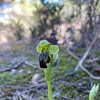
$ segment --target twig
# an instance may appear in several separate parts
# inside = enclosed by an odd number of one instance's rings
[[[88,59],[84,60],[84,62],[89,63],[93,63],[100,60],[100,55],[99,57],[92,59],[86,60]],[[69,48],[67,48],[67,51],[74,59],[79,60],[81,59],[77,56],[72,52],[71,52]]]
[[[95,76],[92,74],[86,69],[82,66],[83,61],[84,61],[88,54],[90,50],[95,42],[97,38],[98,37],[95,37],[88,49],[85,53],[84,55],[75,69],[76,70],[80,67],[83,71],[87,73],[91,78],[95,79],[100,80],[100,77]]]
[[[100,80],[100,77],[95,76],[92,74],[86,69],[81,65],[83,64],[80,64],[80,68],[90,76],[91,78],[95,79]]]
[[[87,56],[90,50],[95,42],[97,38],[98,37],[95,37],[88,49],[85,53],[84,55],[75,69],[76,71],[80,66],[80,64],[81,66],[83,62]]]
[[[22,96],[24,99],[29,100],[36,100],[34,99],[33,99],[29,96],[18,91],[17,90],[18,94],[18,95]]]
[[[88,54],[96,40],[97,40],[98,36],[96,34],[96,36],[92,42],[88,49],[85,53],[84,55],[75,69],[76,70],[80,67],[83,71],[87,73],[91,78],[95,79],[100,80],[100,77],[95,76],[92,74],[86,69],[82,66],[82,64],[86,58]],[[80,58],[75,55],[75,54],[71,52],[69,48],[70,48],[69,43],[69,41],[72,39],[68,39],[68,45],[67,52],[76,59],[79,60]],[[88,63],[94,62],[100,60],[100,57],[96,58],[95,58],[91,60],[87,60]]]
[[[100,55],[99,57],[92,59],[86,60],[87,63],[93,63],[100,60]]]
[[[73,52],[71,52],[69,48],[68,46],[67,51],[73,58],[74,58],[78,60],[80,59],[80,58],[76,56]]]
[[[10,67],[11,68],[7,68],[0,70],[0,72],[2,72],[9,71],[14,68],[15,69],[19,67],[24,61],[22,61],[20,62],[14,66]]]
[[[35,66],[31,63],[27,61],[23,62],[28,66],[30,66],[35,69],[40,69],[40,67],[37,67]]]

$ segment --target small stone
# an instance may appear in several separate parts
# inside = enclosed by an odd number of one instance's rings
[[[23,69],[21,69],[17,72],[20,74],[24,73],[23,72]]]
[[[31,80],[32,84],[37,84],[37,82],[39,78],[40,75],[39,74],[35,74],[34,76],[33,74],[32,81]]]
[[[14,60],[12,60],[11,63],[14,64],[17,62]]]
[[[31,74],[31,70],[29,70],[28,69],[27,74]]]
[[[14,75],[17,71],[16,69],[11,69],[11,73]]]

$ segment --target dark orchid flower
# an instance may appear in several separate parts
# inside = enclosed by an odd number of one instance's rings
[[[41,53],[39,56],[39,61],[41,69],[42,68],[47,68],[47,65],[46,64],[50,62],[50,60],[49,53],[47,52],[43,52],[45,53]]]
[[[40,41],[39,45],[37,47],[37,51],[40,53],[39,58],[39,63],[41,68],[47,68],[47,62],[48,64],[51,60],[51,54],[53,58],[52,57],[52,61],[56,61],[58,58],[58,53],[59,49],[57,45],[50,45],[50,44],[47,40],[43,40],[41,41]]]

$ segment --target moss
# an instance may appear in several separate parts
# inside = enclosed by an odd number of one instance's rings
[[[6,79],[10,77],[11,77],[11,73],[9,72],[5,72],[1,75],[3,79],[4,78]]]
[[[8,65],[12,64],[11,63],[7,61],[3,60],[1,61],[0,62],[0,66],[1,66],[4,65],[2,66]]]
[[[3,84],[4,84],[5,80],[1,79],[3,80],[0,80],[0,85]]]
[[[74,87],[71,87],[68,89],[67,96],[71,98],[76,98],[79,94],[75,89]]]
[[[18,74],[14,76],[13,79],[19,80],[23,80],[25,78],[25,74]]]
[[[61,96],[66,96],[72,98],[76,98],[79,94],[73,86],[69,86],[68,84],[64,85],[63,85],[59,88],[63,90],[62,91],[60,95]]]
[[[13,85],[17,84],[17,81],[15,80],[11,80],[13,81],[9,81],[8,84],[9,85]]]
[[[13,90],[8,88],[2,88],[2,92],[6,93],[5,94],[4,96],[8,96],[6,95],[11,96],[10,92],[13,92]]]
[[[34,74],[34,73],[38,72],[31,67],[26,68],[28,69],[23,69],[24,70],[23,73],[19,74],[18,71],[20,70],[19,68],[16,74],[14,75],[11,74],[11,72],[4,72],[0,74],[0,80],[1,78],[0,83],[0,84],[4,84],[5,82],[5,85],[10,85],[23,84],[25,83],[30,84],[32,77]],[[31,70],[31,74],[27,74],[27,71],[30,70]]]

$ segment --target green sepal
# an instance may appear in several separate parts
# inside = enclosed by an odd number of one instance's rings
[[[39,45],[42,46],[46,46],[44,45],[50,44],[47,40],[44,40],[40,41]]]
[[[59,51],[59,49],[57,45],[52,45],[49,50],[49,53],[52,54],[57,54]]]
[[[42,48],[39,44],[37,47],[37,51],[41,53],[42,49]]]
[[[48,50],[49,50],[50,46],[50,44],[47,40],[44,40],[40,41],[39,45],[37,47],[37,51],[41,53],[43,49],[45,51]]]
[[[58,53],[54,54],[53,55],[53,61],[56,61],[58,58]]]

